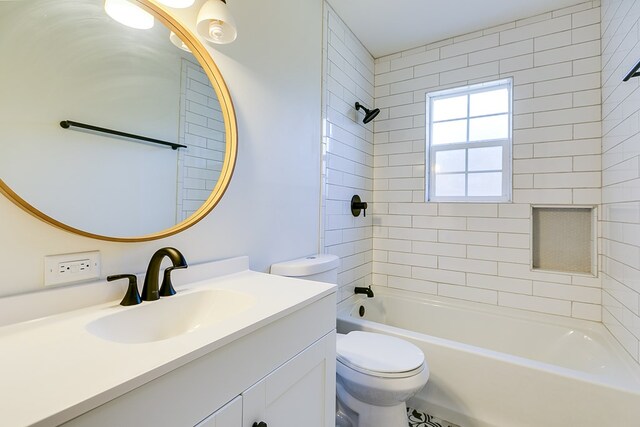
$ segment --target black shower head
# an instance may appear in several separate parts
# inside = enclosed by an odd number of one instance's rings
[[[355,105],[356,110],[362,109],[365,113],[365,116],[363,120],[363,123],[368,123],[374,119],[380,112],[378,108],[370,110],[368,109],[358,102],[356,102]]]

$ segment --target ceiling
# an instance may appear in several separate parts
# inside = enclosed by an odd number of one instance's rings
[[[580,3],[582,0],[328,0],[329,3],[374,57],[376,58],[437,41],[502,24]]]

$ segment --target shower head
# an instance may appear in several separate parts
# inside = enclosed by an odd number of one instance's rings
[[[362,109],[365,113],[365,116],[363,120],[363,123],[368,123],[374,119],[380,112],[378,108],[370,110],[358,102],[356,102],[355,105],[356,110]]]

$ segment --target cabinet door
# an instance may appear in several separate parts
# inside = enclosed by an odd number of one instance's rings
[[[265,422],[268,427],[335,427],[335,331],[333,331],[290,360],[242,394],[243,400],[243,427],[253,427],[255,423]]]
[[[242,427],[242,396],[239,396],[208,417],[204,420],[198,423],[196,427]]]

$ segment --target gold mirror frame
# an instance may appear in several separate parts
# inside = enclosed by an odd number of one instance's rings
[[[116,242],[142,242],[160,239],[176,234],[194,225],[204,218],[219,202],[227,189],[234,171],[237,154],[237,122],[231,96],[222,76],[209,53],[196,36],[182,25],[164,9],[151,0],[133,0],[150,13],[178,36],[189,48],[204,70],[212,85],[220,103],[225,125],[225,153],[223,166],[217,183],[206,201],[195,213],[185,220],[170,228],[156,233],[135,237],[113,237],[90,233],[67,225],[47,215],[34,207],[16,193],[0,178],[0,192],[10,200],[25,211],[39,219],[53,226],[81,236],[102,240]]]

